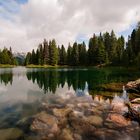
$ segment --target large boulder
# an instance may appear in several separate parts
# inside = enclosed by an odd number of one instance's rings
[[[55,133],[54,134],[59,132],[58,122],[57,118],[52,115],[48,114],[47,113],[43,111],[43,112],[40,113],[35,116],[33,122],[31,126],[31,130],[36,132],[40,134],[47,135],[51,133]]]
[[[126,84],[126,86],[125,86],[127,91],[132,92],[138,92],[139,94],[140,90],[140,79],[139,79],[135,81],[131,81]]]
[[[126,119],[125,120],[125,116],[124,118],[121,114],[113,113],[109,113],[111,114],[108,114],[107,120],[112,122],[116,125],[120,127],[125,127],[131,125],[131,122]]]

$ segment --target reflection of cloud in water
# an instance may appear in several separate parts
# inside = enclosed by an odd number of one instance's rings
[[[66,81],[63,87],[63,89],[60,85],[56,90],[55,95],[60,97],[64,99],[69,99],[71,97],[76,96],[74,97],[78,96],[76,97],[85,96],[89,96],[88,89],[88,85],[86,81],[85,85],[85,89],[84,90],[78,89],[75,91],[72,86],[70,88],[67,83]]]
[[[6,92],[7,90],[8,89],[4,86],[0,85],[0,94]]]
[[[73,88],[71,87],[69,88],[67,83],[65,83],[63,87],[59,86],[57,89],[55,93],[55,96],[58,96],[64,99],[67,99],[71,97],[71,96],[75,96],[75,92]]]
[[[37,91],[41,91],[36,84],[34,84],[26,79],[26,77],[22,77],[22,79],[20,76],[20,78],[16,76],[16,77],[13,78],[13,82],[11,87],[11,85],[4,86],[4,89],[3,87],[1,88],[0,86],[0,90],[1,89],[6,91],[0,99],[0,103],[8,102],[10,104],[15,104],[19,102],[27,102],[28,100],[28,92],[33,89],[34,90],[37,92]]]

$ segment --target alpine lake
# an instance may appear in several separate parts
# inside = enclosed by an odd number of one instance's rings
[[[34,68],[16,67],[14,68],[0,68],[0,140],[37,140],[41,139],[48,140],[114,140],[139,140],[140,136],[139,125],[135,122],[130,122],[132,121],[125,122],[126,120],[116,123],[115,117],[112,110],[111,104],[115,96],[119,97],[121,98],[123,91],[123,87],[128,81],[137,80],[140,76],[140,71],[124,68],[115,67],[105,68],[83,68],[78,67],[66,68]],[[129,99],[140,98],[140,93],[128,93]],[[119,119],[121,120],[121,116],[118,115]]]

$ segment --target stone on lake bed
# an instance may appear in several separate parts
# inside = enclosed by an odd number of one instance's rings
[[[70,108],[64,108],[60,109],[54,108],[53,110],[53,114],[57,117],[64,117],[73,110]]]
[[[131,125],[131,122],[123,117],[121,114],[114,113],[110,113],[108,116],[107,120],[111,121],[117,125],[117,126],[121,127],[125,127]]]
[[[95,126],[102,126],[103,120],[100,116],[94,115],[92,116],[90,116],[86,117],[86,121],[91,124]]]
[[[72,137],[72,133],[69,129],[65,128],[66,129],[63,129],[59,137],[60,140],[74,140],[73,135]]]
[[[125,86],[127,91],[132,92],[138,92],[139,94],[140,90],[140,79],[139,79],[135,81],[132,81],[128,82]]]
[[[31,126],[31,129],[34,131],[38,131],[36,132],[43,133],[41,132],[46,133],[57,133],[59,131],[58,124],[57,126],[58,122],[57,118],[52,115],[46,113],[46,112],[42,112],[36,115],[34,120]]]
[[[9,128],[5,129],[0,129],[0,140],[8,140],[21,139],[23,138],[23,131],[17,128]]]

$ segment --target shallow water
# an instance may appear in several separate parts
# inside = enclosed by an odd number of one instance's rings
[[[55,98],[60,98],[64,100],[67,100],[72,97],[79,98],[83,97],[88,98],[90,97],[90,101],[95,97],[96,99],[96,93],[98,93],[103,101],[107,93],[102,93],[102,97],[99,91],[98,86],[102,84],[116,82],[126,82],[130,80],[134,80],[140,76],[140,72],[131,70],[127,70],[122,68],[115,68],[117,69],[109,68],[101,69],[73,68],[69,69],[65,68],[61,69],[59,68],[55,69],[51,68],[47,69],[31,68],[30,69],[22,67],[18,67],[16,68],[1,68],[0,71],[0,117],[0,140],[1,138],[1,133],[5,132],[6,135],[9,135],[9,128],[17,128],[23,131],[23,135],[21,139],[25,139],[30,135],[32,135],[32,132],[29,132],[29,127],[27,126],[19,125],[25,120],[38,113],[41,107],[41,103],[45,100],[51,104],[55,102]],[[117,93],[110,92],[111,98]],[[140,138],[137,133],[134,139],[138,139]],[[90,96],[89,93],[91,94],[94,93],[94,97]],[[53,98],[53,102],[49,97]],[[104,138],[99,138],[102,139]]]

